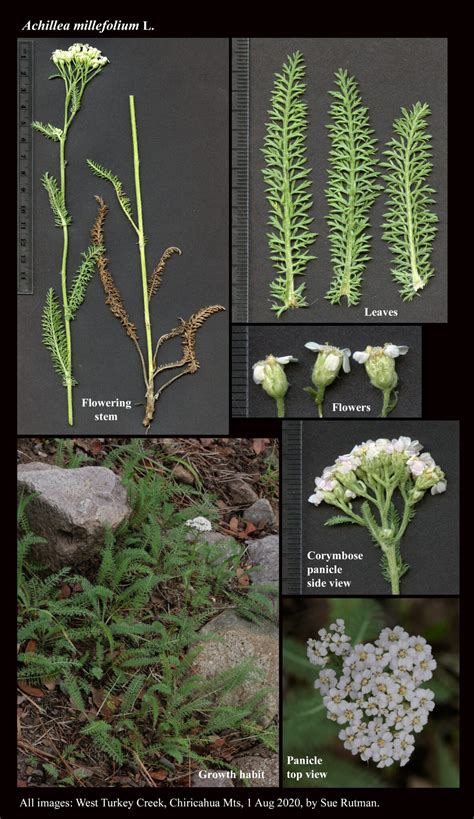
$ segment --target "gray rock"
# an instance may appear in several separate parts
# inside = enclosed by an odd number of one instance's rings
[[[233,501],[237,504],[243,506],[248,506],[258,501],[258,495],[252,487],[242,479],[238,478],[229,482],[228,487]]]
[[[275,754],[269,757],[251,756],[245,756],[237,757],[232,760],[232,764],[240,770],[244,774],[248,774],[240,778],[252,787],[279,787],[279,766],[278,755]]]
[[[257,540],[250,540],[246,541],[249,561],[256,566],[250,570],[251,579],[254,584],[279,582],[279,535],[269,535]]]
[[[251,522],[256,526],[269,525],[273,525],[275,522],[275,516],[270,502],[266,499],[259,499],[246,510],[243,515],[244,519]]]
[[[203,643],[203,649],[197,658],[195,666],[197,672],[206,678],[212,677],[224,670],[234,667],[250,658],[254,659],[256,669],[260,672],[249,676],[243,685],[231,692],[225,699],[230,705],[240,705],[260,688],[271,688],[265,699],[266,713],[260,718],[263,725],[268,725],[278,712],[279,635],[277,626],[269,622],[263,622],[257,625],[240,617],[232,610],[228,610],[214,618],[200,630],[204,635],[215,634],[218,639]]]
[[[219,778],[205,777],[200,777],[196,772],[191,778],[192,787],[199,788],[199,787],[210,788],[234,787],[233,781],[232,772],[223,770],[215,771],[209,771],[204,772],[207,774],[215,773],[219,775]]]
[[[218,544],[220,555],[212,562],[218,565],[232,556],[241,552],[241,549],[234,539],[218,532],[202,532],[191,531],[186,536],[187,541],[196,541],[200,543]]]
[[[87,466],[73,469],[65,469],[42,463],[33,463],[18,466],[17,473],[18,490],[38,495],[26,506],[26,514],[33,532],[37,535],[46,538],[47,543],[35,545],[30,552],[34,559],[54,569],[64,566],[72,566],[99,552],[102,546],[105,527],[115,528],[129,517],[130,511],[127,501],[127,493],[118,476],[107,468]]]

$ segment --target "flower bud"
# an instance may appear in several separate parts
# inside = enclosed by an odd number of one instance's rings
[[[291,356],[277,357],[269,354],[264,361],[259,361],[253,365],[253,379],[256,384],[260,384],[267,394],[276,400],[284,398],[288,389],[289,385],[283,366],[290,362],[295,362],[298,360]]]
[[[353,358],[359,363],[365,364],[366,371],[373,386],[381,390],[393,390],[396,386],[398,382],[398,378],[395,366],[395,359],[400,355],[405,355],[409,348],[405,346],[398,346],[387,342],[383,347],[366,347],[365,351],[357,351],[353,354]]]
[[[342,349],[327,344],[323,345],[314,342],[308,342],[304,346],[317,354],[312,373],[312,382],[316,388],[326,387],[333,383],[339,373],[342,366],[345,373],[350,371],[349,357],[352,352],[346,348]]]

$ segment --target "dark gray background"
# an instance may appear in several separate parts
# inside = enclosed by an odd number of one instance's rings
[[[446,63],[447,41],[443,38],[252,38],[250,42],[250,123],[249,308],[250,320],[254,322],[388,322],[445,322],[447,318],[447,182]],[[392,122],[399,116],[401,107],[410,107],[418,100],[428,102],[432,112],[428,127],[433,139],[433,169],[428,182],[437,190],[435,210],[440,220],[431,261],[437,273],[418,297],[410,303],[403,302],[390,273],[391,255],[386,242],[382,241],[380,228],[387,200],[382,192],[370,213],[372,261],[367,266],[363,280],[362,298],[356,307],[334,306],[324,298],[332,278],[326,217],[328,210],[324,191],[327,185],[327,160],[330,144],[326,126],[329,122],[330,90],[334,90],[334,73],[339,67],[344,68],[358,80],[363,102],[369,108],[371,124],[379,141],[379,153],[392,135]],[[274,74],[280,70],[288,55],[300,49],[305,57],[307,90],[304,98],[309,104],[309,123],[307,143],[308,163],[311,169],[314,220],[311,229],[319,234],[309,252],[317,256],[317,260],[309,263],[306,276],[308,308],[286,311],[279,320],[270,309],[269,284],[275,273],[271,265],[266,237],[268,212],[262,169],[264,164],[261,149],[264,140]],[[364,316],[364,307],[371,308],[398,309],[398,318],[368,318]]]
[[[332,326],[304,325],[279,327],[251,325],[249,329],[249,353],[248,372],[250,417],[276,417],[276,403],[252,379],[252,364],[271,353],[277,356],[292,354],[298,359],[298,363],[286,365],[285,370],[290,385],[285,402],[285,418],[317,418],[317,409],[312,397],[303,391],[303,387],[312,386],[311,373],[317,356],[303,346],[307,341],[328,342],[340,347],[348,347],[351,351],[364,350],[367,345],[380,346],[387,342],[409,346],[409,353],[396,359],[396,367],[399,378],[399,398],[397,406],[390,417],[421,417],[421,328],[414,326],[378,326],[338,325]],[[378,417],[382,408],[383,398],[382,392],[371,385],[364,365],[360,365],[351,357],[351,373],[342,373],[326,390],[324,409],[324,417],[344,418],[344,413],[332,411],[332,402],[367,404],[371,406],[371,413],[347,412],[345,416]]]
[[[148,266],[153,269],[166,246],[180,246],[183,256],[170,258],[160,289],[150,304],[155,340],[200,307],[217,302],[227,307],[228,287],[228,42],[225,38],[159,39],[92,38],[89,43],[101,49],[111,62],[89,85],[68,136],[67,203],[73,222],[70,228],[69,281],[90,241],[90,230],[96,214],[95,194],[103,195],[110,207],[105,229],[109,266],[140,336],[144,338],[141,281],[136,237],[119,206],[110,184],[93,176],[84,162],[90,157],[111,169],[122,181],[135,209],[129,106],[129,94],[135,95]],[[41,341],[41,316],[46,290],[53,285],[58,293],[62,232],[55,227],[46,194],[39,179],[46,170],[59,177],[59,145],[34,134],[34,257],[35,295],[19,297],[19,433],[67,434],[66,393]],[[118,422],[94,422],[94,411],[81,409],[81,398],[143,400],[144,390],[137,350],[107,306],[98,274],[89,285],[86,298],[73,323],[73,372],[79,384],[74,388],[75,432],[81,434],[142,433],[143,406],[119,411]],[[197,374],[183,377],[165,391],[157,405],[151,432],[164,434],[221,433],[228,432],[228,312],[211,316],[198,333],[197,352],[202,367]],[[74,38],[34,40],[35,81],[34,118],[62,126],[64,87],[62,80],[47,80],[55,68],[49,57],[55,48],[68,48]],[[160,363],[178,359],[181,345],[175,339],[162,347]]]
[[[324,467],[332,464],[337,456],[348,452],[355,445],[370,438],[407,436],[419,440],[446,474],[448,483],[447,491],[441,495],[432,496],[429,492],[417,507],[416,515],[409,525],[401,544],[401,555],[411,569],[401,580],[401,592],[406,595],[426,594],[438,595],[459,594],[459,543],[458,520],[459,479],[458,472],[459,445],[458,436],[459,424],[455,421],[393,421],[389,419],[380,421],[323,421],[319,424],[305,422],[303,428],[302,484],[303,488],[302,512],[303,554],[312,547],[321,552],[363,552],[364,561],[344,561],[344,573],[337,576],[343,579],[352,579],[351,588],[344,590],[338,589],[306,590],[307,594],[345,595],[364,594],[390,594],[390,587],[382,577],[379,565],[380,551],[373,543],[366,529],[358,526],[325,527],[324,522],[339,511],[323,502],[318,508],[306,500],[313,493],[315,477],[321,475]],[[303,589],[306,581],[306,564],[303,568]],[[335,577],[327,574],[326,579]]]

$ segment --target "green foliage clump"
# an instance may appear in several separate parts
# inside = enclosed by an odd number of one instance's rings
[[[238,546],[224,556],[220,546],[195,539],[185,524],[205,503],[178,510],[172,499],[175,488],[167,479],[150,468],[138,476],[135,468],[125,469],[123,479],[128,489],[132,512],[130,520],[115,532],[107,531],[101,557],[92,579],[66,568],[49,575],[28,561],[28,549],[42,540],[30,532],[25,511],[29,498],[22,497],[19,502],[18,595],[19,680],[36,685],[55,679],[74,707],[88,717],[82,733],[117,766],[139,759],[150,760],[166,756],[181,764],[185,759],[205,763],[207,748],[219,734],[256,732],[263,743],[272,744],[272,734],[260,725],[267,689],[262,687],[258,669],[248,661],[206,680],[193,670],[204,641],[213,638],[198,631],[217,612],[231,606],[252,620],[275,616],[273,603],[266,594],[238,587],[236,576],[241,554]],[[256,693],[240,705],[235,705],[232,694],[251,678]],[[89,698],[99,687],[104,696],[95,718],[91,716]],[[67,461],[67,453],[60,451],[59,458]]]

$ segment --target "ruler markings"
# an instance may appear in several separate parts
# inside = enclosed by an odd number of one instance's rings
[[[302,448],[302,421],[284,421],[282,434],[283,468],[283,521],[282,546],[283,568],[283,594],[302,594]]]
[[[32,192],[33,164],[32,135],[31,126],[33,111],[33,41],[18,41],[18,145],[17,174],[18,180],[17,203],[17,223],[18,245],[17,272],[17,294],[33,294],[33,198]]]
[[[232,121],[231,130],[232,159],[231,163],[232,171],[232,260],[233,320],[237,322],[248,322],[248,181],[249,121],[249,38],[234,38],[232,42]]]

